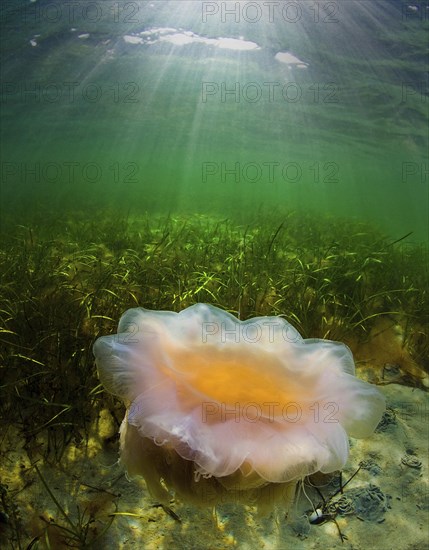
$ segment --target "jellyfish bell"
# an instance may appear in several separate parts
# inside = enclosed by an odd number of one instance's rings
[[[130,476],[142,475],[153,498],[168,503],[172,491],[181,499],[195,503],[212,505],[222,502],[244,502],[265,509],[280,499],[285,508],[293,501],[296,484],[306,476],[319,472],[328,473],[344,468],[349,452],[348,436],[367,437],[374,431],[385,409],[384,398],[374,386],[356,378],[352,354],[346,345],[328,340],[304,339],[283,317],[259,317],[243,321],[212,305],[197,304],[178,313],[137,308],[128,310],[119,321],[118,334],[100,337],[93,346],[100,379],[106,389],[122,398],[127,408],[120,430],[120,460]]]

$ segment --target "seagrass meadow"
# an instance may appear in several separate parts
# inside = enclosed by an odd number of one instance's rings
[[[91,344],[100,335],[114,332],[122,311],[139,305],[149,309],[179,311],[197,302],[208,302],[233,313],[241,319],[280,313],[305,336],[345,341],[354,353],[359,375],[379,385],[394,384],[426,389],[428,382],[428,328],[427,249],[422,245],[407,246],[406,239],[388,237],[370,225],[355,221],[300,215],[292,212],[267,218],[261,214],[251,225],[204,215],[119,216],[112,213],[95,214],[89,222],[85,213],[76,212],[60,217],[36,216],[24,226],[11,218],[4,223],[1,244],[1,333],[2,503],[8,518],[6,528],[15,548],[26,548],[31,540],[53,547],[71,546],[84,547],[102,542],[121,517],[137,513],[124,507],[114,484],[87,472],[90,495],[83,496],[83,482],[73,469],[98,453],[114,453],[119,426],[124,410],[121,402],[103,391],[97,378]],[[33,509],[26,495],[36,484],[44,491],[50,512]],[[65,506],[56,480],[64,474],[76,508]],[[20,459],[14,464],[14,455],[19,449]]]

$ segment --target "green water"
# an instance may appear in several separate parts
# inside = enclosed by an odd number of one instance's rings
[[[429,14],[427,2],[388,0],[338,0],[259,2],[16,0],[0,3],[1,76],[0,97],[0,427],[0,546],[11,548],[127,547],[168,548],[277,548],[308,547],[384,548],[394,538],[396,548],[424,547],[427,504],[426,422],[429,355],[428,243],[429,239],[427,37]],[[280,505],[279,514],[258,526],[243,509],[223,508],[215,522],[211,507],[200,511],[179,500],[161,508],[143,487],[128,482],[118,461],[118,430],[127,406],[102,388],[94,361],[93,346],[97,337],[115,334],[121,314],[133,307],[179,312],[197,303],[210,303],[243,320],[276,314],[287,320],[305,338],[322,338],[347,343],[354,355],[358,377],[382,386],[389,407],[373,440],[351,444],[351,455],[340,484],[341,499],[363,494],[379,505],[374,516],[338,517],[341,526],[313,525],[311,507],[324,509],[319,496],[338,514],[337,487],[323,485],[317,495],[308,484],[290,514]]]
[[[396,239],[409,232],[417,243],[428,236],[428,137],[426,57],[427,7],[419,4],[416,11],[398,1],[322,2],[281,2],[269,9],[265,3],[240,3],[235,14],[228,13],[236,3],[162,1],[121,3],[107,2],[92,3],[39,1],[4,3],[2,14],[2,208],[12,207],[25,216],[27,209],[61,212],[68,209],[113,206],[119,211],[196,213],[203,212],[249,219],[260,209],[311,211],[374,221]],[[295,56],[286,63],[275,58],[280,51]],[[226,47],[215,41],[219,38],[236,39]],[[236,49],[238,39],[253,49]]]

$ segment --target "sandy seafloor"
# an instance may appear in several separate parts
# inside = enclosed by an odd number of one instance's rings
[[[378,549],[387,550],[424,549],[429,547],[429,497],[428,474],[429,407],[428,394],[423,390],[390,383],[380,388],[387,400],[387,411],[375,434],[366,440],[351,440],[351,455],[343,474],[343,485],[363,462],[362,467],[347,487],[330,502],[336,503],[341,496],[341,509],[346,515],[336,514],[337,525],[331,520],[317,526],[310,524],[307,516],[312,506],[302,492],[291,509],[288,520],[280,507],[268,517],[259,518],[252,509],[244,506],[220,505],[216,511],[199,509],[171,501],[171,509],[177,517],[153,503],[141,479],[128,481],[117,459],[118,440],[107,443],[115,428],[106,409],[87,444],[82,448],[71,447],[58,468],[38,462],[39,469],[53,494],[74,526],[78,523],[77,506],[83,515],[82,526],[90,519],[87,541],[94,541],[89,547],[106,549],[127,548],[156,549],[223,549],[229,548],[252,549],[316,549],[337,548],[359,550]],[[20,548],[48,548],[47,538],[51,548],[69,548],[73,540],[64,541],[65,530],[55,524],[71,528],[44,487],[26,454],[14,440],[13,431],[9,430],[2,444],[3,465],[2,482],[14,495],[15,519],[20,526]],[[2,527],[2,540],[5,548],[19,548],[10,520]],[[334,476],[330,485],[320,489],[326,498],[334,491],[338,476]],[[320,504],[320,498],[308,485],[305,491],[316,507]],[[103,535],[103,528],[112,518],[112,513],[116,514],[109,528]],[[341,542],[338,527],[346,538]]]

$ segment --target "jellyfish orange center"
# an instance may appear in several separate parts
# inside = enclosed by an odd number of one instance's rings
[[[227,405],[234,405],[238,404],[243,407],[251,403],[258,405],[263,414],[268,413],[273,410],[274,403],[283,407],[292,404],[302,405],[310,402],[312,395],[311,384],[305,384],[285,368],[284,364],[273,354],[259,350],[256,354],[254,348],[250,350],[243,349],[227,351],[211,349],[209,353],[194,353],[185,351],[175,352],[171,358],[167,374],[175,379],[180,388],[185,386],[192,391],[192,395],[200,394],[202,400],[211,401]]]

